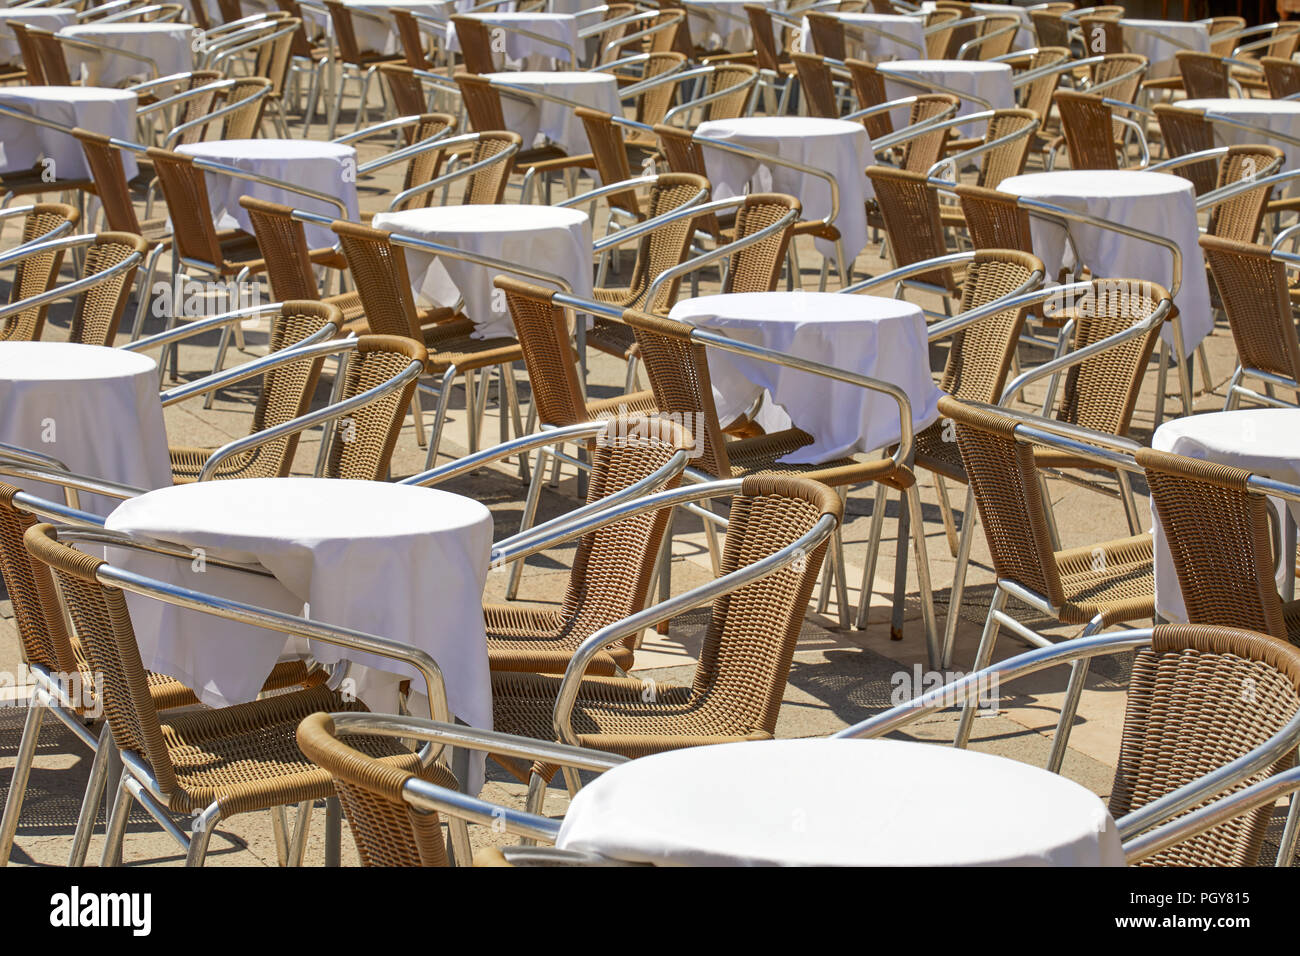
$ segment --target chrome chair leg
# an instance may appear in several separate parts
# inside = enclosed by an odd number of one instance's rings
[[[869,537],[867,558],[864,568],[858,608],[855,623],[856,629],[862,629],[866,627],[869,613],[871,597],[874,589],[874,575],[883,532],[883,522],[887,496],[887,486],[877,483],[873,506]]]
[[[1087,657],[1072,662],[1069,680],[1056,727],[1047,767],[1051,772],[1059,773],[1066,753],[1068,742],[1086,679],[1090,662]],[[1097,616],[1090,621],[1080,636],[1087,637],[1101,630],[1104,625],[1101,617]]]
[[[325,867],[339,867],[341,863],[341,847],[342,813],[339,797],[335,796],[326,799],[325,846]]]
[[[104,847],[102,852],[100,866],[104,868],[115,867],[121,865],[123,839],[132,801],[132,797],[127,786],[129,775],[124,771],[121,776],[107,822]]]
[[[43,693],[37,690],[29,703],[2,819],[0,819],[0,866],[7,865],[9,860],[41,727],[49,701]]]
[[[84,866],[96,817],[104,796],[110,762],[116,760],[120,763],[117,748],[108,723],[104,721],[77,823],[68,865],[72,867]]]
[[[993,594],[980,643],[972,670],[977,672],[987,667],[991,659],[999,628],[998,614],[1003,610],[1007,599],[1006,593],[998,587]],[[954,747],[961,749],[966,747],[969,741],[975,710],[972,700],[968,697],[967,701],[963,704],[954,741]]]

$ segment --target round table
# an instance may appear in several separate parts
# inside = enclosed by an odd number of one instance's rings
[[[75,472],[148,489],[170,485],[171,471],[162,408],[158,395],[158,371],[155,361],[146,355],[98,346],[51,342],[0,342],[0,441],[54,457]],[[39,496],[64,502],[63,490],[50,484],[3,478]],[[116,507],[117,499],[82,494],[81,509],[104,515]]]
[[[522,265],[567,279],[576,296],[592,299],[592,238],[589,218],[582,210],[536,205],[469,205],[424,208],[377,214],[373,226]],[[501,270],[406,247],[406,261],[418,305],[453,308],[463,297],[465,313],[476,323],[475,337],[487,338],[516,335],[505,299],[491,283]]]
[[[113,49],[90,51],[71,46],[64,47],[70,69],[87,86],[113,87],[194,70],[194,36],[196,28],[188,24],[164,23],[106,23],[63,27],[58,32],[59,36],[96,43]],[[137,56],[148,57],[155,64],[152,68]],[[131,56],[113,53],[114,49],[137,55]]]
[[[492,727],[490,679],[481,601],[490,559],[493,524],[490,512],[478,501],[439,490],[380,482],[291,477],[204,482],[168,487],[123,503],[107,518],[107,528],[197,549],[192,563],[138,551],[108,549],[111,563],[164,581],[396,640],[426,650],[442,668],[450,712],[472,726]],[[128,594],[128,600],[144,666],[187,683],[204,703],[220,707],[255,699],[266,676],[281,657],[301,654],[306,648],[282,635]],[[413,670],[393,661],[311,642],[310,653],[322,662],[351,659],[355,693],[374,711],[396,713],[398,682],[410,678],[412,695],[423,694],[424,680]],[[274,578],[243,574],[206,563],[212,557],[266,569]]]
[[[507,61],[522,62],[528,69],[543,69],[562,62],[576,67],[581,57],[578,20],[575,14],[558,13],[494,11],[464,15],[485,23],[492,34],[497,32],[491,28],[500,28],[500,45],[493,35],[493,52],[502,52]],[[446,27],[446,47],[449,52],[459,51],[459,39],[453,23]],[[546,42],[518,32],[519,29],[545,37],[554,42]]]
[[[873,63],[924,56],[926,51],[923,20],[918,17],[869,13],[832,13],[835,19],[843,23],[847,56]],[[804,17],[797,46],[802,52],[816,52],[808,19]]]
[[[840,232],[847,263],[851,263],[866,246],[869,238],[864,203],[875,196],[864,169],[874,161],[870,139],[861,122],[811,117],[746,117],[701,123],[696,130],[697,137],[727,141],[817,169],[832,175],[838,187],[838,210],[834,223]],[[703,149],[715,199],[724,199],[751,191],[787,193],[801,199],[803,219],[819,220],[831,212],[830,186],[824,178],[785,166],[770,164],[704,144]],[[832,242],[818,238],[815,245],[824,256],[835,254]]]
[[[1009,177],[998,186],[1001,191],[1057,205],[1171,239],[1177,243],[1182,255],[1182,285],[1174,300],[1180,312],[1184,349],[1188,354],[1214,329],[1209,294],[1200,246],[1193,184],[1180,176],[1134,170],[1062,170]],[[1070,223],[1069,230],[1075,252],[1097,277],[1140,279],[1159,283],[1172,291],[1172,262],[1168,248],[1144,240],[1089,225]],[[1050,276],[1073,261],[1066,256],[1066,233],[1060,226],[1032,216],[1031,226],[1034,251],[1044,262]],[[1167,324],[1161,333],[1172,346],[1172,330]]]
[[[940,745],[888,740],[808,739],[735,743],[682,749],[637,759],[605,772],[573,797],[557,839],[557,848],[597,853],[623,861],[696,866],[758,865],[923,866],[1122,866],[1125,860],[1115,822],[1098,796],[1062,776],[1003,757]]]
[[[587,153],[590,149],[584,127],[573,111],[573,106],[551,100],[529,98],[528,103],[519,99],[527,94],[513,94],[503,89],[501,99],[507,127],[521,135],[524,149],[534,146],[540,135],[572,156]],[[569,71],[553,72],[537,71],[487,73],[485,77],[494,83],[530,89],[566,100],[570,103],[618,116],[622,115],[617,80],[612,74]]]
[[[1181,22],[1161,20],[1124,18],[1120,22],[1127,52],[1147,56],[1150,66],[1145,79],[1153,79],[1180,75],[1175,55],[1182,50],[1206,53],[1210,50],[1209,26],[1205,21]]]
[[[1258,130],[1250,130],[1222,123],[1212,123],[1216,141],[1224,145],[1263,143],[1281,148],[1285,155],[1283,169],[1294,169],[1300,167],[1300,145],[1274,139],[1267,134],[1270,129],[1300,140],[1300,101],[1260,98],[1204,98],[1173,101],[1176,107],[1220,115],[1255,126]],[[1297,188],[1293,185],[1288,191],[1293,192]]]
[[[1152,437],[1152,448],[1197,459],[1236,467],[1283,482],[1300,484],[1300,409],[1256,408],[1201,414],[1177,419],[1161,424]],[[1154,546],[1155,602],[1158,613],[1169,621],[1186,622],[1186,613],[1175,569],[1156,509],[1152,507]],[[1295,527],[1300,518],[1300,505],[1273,499],[1272,503],[1287,531],[1281,555],[1295,555]],[[1279,563],[1276,578],[1279,588],[1283,589],[1293,571],[1284,560]]]
[[[953,92],[962,99],[957,115],[962,116],[991,109],[1011,108],[1015,106],[1011,68],[1008,64],[985,61],[915,59],[892,61],[882,66],[880,71],[886,78],[886,97],[890,100],[931,92]],[[985,134],[984,123],[970,123],[958,127],[958,135],[965,137],[981,137]],[[908,125],[908,109],[891,110],[891,119],[896,130]]]
[[[716,295],[685,299],[674,305],[669,317],[693,326],[896,384],[906,392],[911,403],[915,430],[921,430],[938,418],[937,403],[942,392],[934,385],[930,371],[926,322],[920,306],[899,299],[833,293],[766,292]],[[812,434],[814,442],[781,459],[790,463],[819,463],[892,445],[900,438],[898,405],[888,396],[861,387],[710,348],[707,357],[720,422],[726,424],[747,410],[765,389],[794,425]],[[789,426],[784,416],[774,419],[760,415],[759,421],[768,430]]]
[[[21,66],[22,62],[21,52],[16,38],[9,28],[9,24],[15,22],[56,33],[61,27],[76,23],[76,11],[70,8],[36,9],[17,8],[19,9],[0,9],[0,63],[7,63]]]
[[[339,198],[346,206],[346,216],[340,217],[339,209],[332,204],[278,187],[210,172],[205,176],[214,223],[220,229],[239,228],[252,233],[251,221],[238,199],[243,196],[251,196],[336,218],[358,219],[357,168],[356,150],[349,145],[293,139],[244,139],[206,142],[179,146],[176,152],[233,166],[252,174],[286,182]],[[311,248],[332,247],[337,239],[327,227],[310,225],[304,227]]]
[[[127,90],[74,86],[28,86],[0,88],[0,104],[32,114],[68,127],[79,127],[128,141],[136,140],[136,94]],[[0,116],[0,173],[31,169],[42,158],[53,162],[52,173],[60,179],[91,178],[80,143],[68,134],[9,116]],[[124,174],[129,180],[139,173],[134,153],[122,152]]]

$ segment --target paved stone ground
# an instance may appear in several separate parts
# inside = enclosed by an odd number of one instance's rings
[[[917,668],[926,669],[915,568],[910,566],[902,640],[891,641],[889,626],[898,501],[887,504],[884,541],[871,594],[869,625],[861,631],[838,628],[833,600],[828,615],[810,610],[794,660],[778,725],[780,737],[811,737],[833,733],[889,706]],[[57,866],[65,861],[90,757],[56,721],[46,720],[12,858],[13,863]],[[1109,792],[1122,727],[1128,661],[1114,658],[1092,667],[1063,772],[1104,797]],[[976,720],[974,747],[1042,765],[1066,678],[1060,667],[1005,688],[996,712]],[[1054,478],[1047,482],[1065,547],[1127,534],[1123,513],[1107,479],[1097,479],[1091,487]],[[167,427],[173,444],[214,446],[248,432],[255,390],[242,385],[222,393],[211,411],[195,400],[167,410]],[[705,618],[699,611],[673,622],[669,635],[649,637],[639,653],[634,673],[661,682],[689,682]],[[275,865],[269,815],[251,814],[223,823],[212,845],[209,865]],[[483,471],[444,487],[481,499],[494,513],[498,539],[518,529],[524,488],[509,467]],[[957,638],[954,670],[966,670],[972,662],[991,591],[992,573],[983,537],[977,536]],[[953,566],[933,486],[923,477],[926,534],[940,623],[945,619]],[[844,535],[852,605],[858,606],[872,501],[870,488],[851,493]],[[137,808],[126,841],[126,863],[179,865],[184,856],[170,839]],[[673,589],[679,591],[707,580],[711,572],[698,522],[683,517],[674,546]],[[1197,374],[1196,411],[1221,409],[1223,385],[1236,359],[1231,339],[1222,321],[1206,344],[1211,373],[1210,389]],[[529,561],[522,598],[545,602],[562,600],[571,551],[560,549]],[[20,703],[0,710],[0,789],[6,789],[25,714]],[[622,389],[622,364],[593,352],[590,375],[593,396],[615,395]],[[424,457],[409,417],[394,458],[393,475],[398,478],[422,470]],[[0,605],[0,672],[15,673],[21,665],[8,601]],[[1139,440],[1149,437],[1157,398],[1153,361],[1139,402],[1133,432]],[[523,786],[492,765],[484,796],[507,804],[522,805]],[[181,349],[182,377],[193,377],[212,367],[215,337]],[[458,389],[442,451],[448,456],[464,454],[466,438],[464,403]],[[558,486],[544,492],[543,515],[556,514],[575,506],[577,482],[567,470]],[[920,739],[950,739],[955,717],[950,712],[913,725],[909,733]],[[873,244],[854,263],[859,276],[887,270],[881,247]],[[317,812],[306,857],[311,865],[323,862],[322,813]],[[310,473],[318,450],[313,436],[303,440],[294,471]],[[44,337],[55,341],[66,335],[69,309],[56,307]],[[819,257],[800,239],[806,284],[815,289]],[[246,354],[231,356],[230,364],[260,353],[266,336],[249,327]],[[383,209],[380,189],[362,189],[362,209]],[[485,597],[491,600],[503,597],[505,574],[492,574]],[[995,655],[1002,659],[1024,649],[1005,632]],[[567,801],[562,789],[551,789],[547,812],[561,814]],[[344,836],[344,863],[358,863],[350,837]],[[490,831],[474,828],[478,845],[498,840]],[[484,433],[496,436],[495,409],[489,410]],[[701,292],[717,290],[716,276],[706,274]],[[1064,639],[1075,630],[1053,626],[1045,632]],[[1172,390],[1165,405],[1167,416],[1178,413]],[[1145,487],[1136,482],[1140,508],[1146,513]],[[953,490],[954,507],[962,508],[963,489]],[[97,833],[90,860],[97,860],[102,841]],[[1028,365],[1042,359],[1025,350],[1021,359]],[[942,368],[943,352],[935,351],[931,367]]]

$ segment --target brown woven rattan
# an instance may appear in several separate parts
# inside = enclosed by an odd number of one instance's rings
[[[1229,66],[1221,57],[1211,53],[1203,53],[1185,50],[1180,50],[1174,55],[1181,75],[1183,88],[1188,98],[1226,98],[1230,95]]]
[[[27,25],[26,33],[32,47],[40,60],[40,73],[44,76],[45,85],[58,86],[69,86],[74,85],[63,47],[54,32]],[[12,30],[16,24],[8,24]]]
[[[1280,99],[1300,93],[1300,64],[1292,60],[1273,57],[1262,57],[1260,61],[1268,87],[1269,96],[1274,99]]]
[[[823,544],[805,559],[716,600],[691,686],[656,685],[652,699],[647,702],[643,680],[593,676],[582,681],[572,714],[572,725],[582,745],[634,757],[694,745],[772,738],[806,607],[826,551]],[[843,510],[838,496],[821,484],[792,476],[754,476],[745,480],[740,494],[733,498],[721,567],[722,575],[751,564],[794,542],[825,514],[840,519]],[[559,677],[499,672],[493,674],[494,727],[500,731],[553,740],[552,718]],[[534,770],[548,780],[556,768],[538,765]]]
[[[1238,41],[1237,37],[1230,35],[1235,32],[1245,28],[1247,23],[1244,17],[1238,16],[1219,16],[1210,18],[1207,26],[1210,39],[1210,52],[1221,57],[1227,57],[1231,55]]]
[[[412,779],[423,779],[451,789],[456,789],[456,781],[440,763],[421,770],[378,759],[340,740],[328,713],[314,713],[303,719],[296,730],[297,743],[305,756],[331,777],[346,816],[363,866],[404,867],[441,867],[449,865],[438,813],[417,811],[403,800],[402,790]]]
[[[942,256],[948,252],[937,193],[930,187],[925,173],[874,165],[867,168],[866,173],[871,181],[882,224],[889,238],[889,251],[895,266],[900,267]],[[955,295],[958,290],[952,268],[942,268],[913,277],[914,281],[927,282],[940,288],[950,295]]]
[[[749,21],[754,45],[755,62],[761,71],[770,71],[779,76],[790,76],[796,71],[785,48],[777,42],[776,33],[770,12],[766,7],[756,4],[744,4],[744,10]],[[817,44],[817,37],[814,32],[813,43]]]
[[[474,17],[453,15],[450,19],[454,27],[459,45],[463,68],[471,74],[487,74],[496,71],[493,58],[490,27],[482,20]]]
[[[393,8],[388,11],[396,27],[407,66],[411,68],[428,71],[433,69],[433,65],[428,58],[429,41],[421,30],[410,9]]]
[[[1213,127],[1200,112],[1180,108],[1168,103],[1161,103],[1154,106],[1166,154],[1171,158],[1211,149],[1215,146]],[[1177,174],[1191,181],[1198,196],[1210,191],[1215,187],[1218,171],[1217,164],[1211,159],[1182,166],[1177,169]]]
[[[1018,205],[1018,197],[995,190],[969,185],[959,185],[954,189],[958,196],[970,239],[974,248],[980,250],[1009,249],[1032,253],[1032,234],[1028,212]]]
[[[810,11],[804,15],[808,21],[813,48],[817,54],[843,62],[847,59],[843,22],[833,15],[824,12]]]
[[[138,262],[126,270],[100,282],[80,294],[72,319],[69,341],[89,345],[112,346],[140,262]],[[95,241],[85,249],[83,275],[88,276],[108,269],[122,262],[135,252],[142,257],[148,252],[149,244],[139,236],[126,233],[106,232],[97,234]]]
[[[554,291],[527,283],[508,276],[497,276],[494,282],[504,293],[522,350],[530,383],[532,400],[540,425],[563,427],[610,416],[623,411],[650,411],[654,409],[653,394],[647,390],[606,399],[586,399],[580,383],[577,355],[571,342],[572,314],[552,303]]]
[[[1139,535],[1061,551],[1053,550],[1049,520],[1036,467],[1034,449],[1014,438],[1015,419],[944,396],[939,402],[941,414],[955,423],[955,435],[965,470],[974,495],[997,577],[1041,595],[1057,612],[1061,623],[1083,625],[1099,617],[1103,625],[1149,618],[1154,614],[1151,535]]]
[[[463,104],[470,127],[474,132],[485,133],[507,130],[500,93],[485,77],[472,73],[458,72],[454,78],[460,90]],[[566,154],[558,147],[547,145],[522,149],[514,157],[515,165],[522,169],[549,160],[564,158]]]
[[[1087,56],[1115,54],[1126,52],[1122,26],[1117,18],[1095,15],[1079,18],[1078,22],[1082,33],[1085,50]]]
[[[379,73],[387,85],[393,100],[394,107],[398,116],[417,115],[423,113],[427,108],[427,95],[414,70],[418,68],[406,64],[394,63],[381,63],[379,67]]]
[[[1189,623],[1241,627],[1300,644],[1300,602],[1283,603],[1276,588],[1268,498],[1247,486],[1251,473],[1243,469],[1149,449],[1139,449],[1135,454],[1146,475],[1153,503],[1172,557]]]
[[[343,313],[345,331],[368,332],[359,295],[354,291],[327,297],[321,297],[315,270],[317,265],[338,269],[347,269],[347,259],[330,248],[310,250],[303,224],[292,219],[292,207],[249,196],[242,196],[239,203],[247,212],[264,261],[273,301],[306,300],[322,300],[338,307]]]
[[[628,152],[621,128],[615,125],[610,114],[580,106],[573,111],[582,121],[592,153],[593,162],[602,185],[611,185],[631,179],[632,175]],[[634,189],[628,189],[608,194],[604,197],[610,208],[639,220],[645,217],[641,202]]]
[[[1112,113],[1102,96],[1059,89],[1053,96],[1060,116],[1063,133],[1069,152],[1071,169],[1118,169],[1117,144],[1112,135]]]
[[[1128,687],[1124,730],[1108,807],[1116,819],[1234,761],[1281,731],[1300,706],[1300,652],[1288,644],[1235,627],[1211,627],[1192,624],[1155,627],[1151,648],[1136,653]],[[1241,867],[1257,865],[1274,807],[1266,804],[1143,860],[1140,865]],[[1292,766],[1294,754],[1290,753],[1224,792],[1237,791]]]
[[[1300,381],[1300,350],[1285,264],[1272,260],[1269,247],[1211,236],[1203,236],[1200,241],[1231,330],[1239,359],[1239,367],[1284,376],[1294,381]]]
[[[58,249],[34,254],[15,264],[9,295],[10,304],[44,293],[53,288],[63,261],[64,250]],[[81,215],[74,207],[63,203],[41,203],[35,205],[24,217],[20,244],[25,245],[41,238],[67,222],[75,227]],[[0,341],[35,341],[40,339],[48,309],[48,305],[32,308],[27,308],[4,319],[0,324]]]
[[[806,99],[808,115],[818,117],[834,119],[841,115],[834,86],[830,67],[825,57],[819,54],[795,53],[790,56],[797,70],[801,93]]]
[[[1070,24],[1064,20],[1060,14],[1042,10],[1031,10],[1029,16],[1039,47],[1057,47],[1070,48]]]
[[[856,59],[850,59],[844,64],[848,69],[859,109],[865,109],[883,104],[888,101],[884,79],[874,64]],[[870,138],[874,140],[893,132],[893,126],[889,111],[862,118]]]
[[[938,8],[925,16],[926,38],[926,57],[933,59],[942,59],[947,57],[951,39],[954,32],[953,28],[939,29],[929,32],[931,28],[939,27],[963,18],[961,10]]]
[[[264,374],[262,388],[252,417],[250,435],[293,419],[307,412],[318,381],[325,357],[304,358],[269,370]],[[342,314],[336,307],[319,301],[292,301],[283,303],[279,310],[271,315],[270,352],[274,353],[293,346],[330,324],[337,331],[342,325]],[[225,459],[212,476],[217,479],[288,476],[298,441],[298,434],[276,439]],[[204,464],[214,449],[172,446],[170,452],[174,484],[196,481]]]
[[[916,135],[904,143],[900,168],[913,172],[927,173],[943,154],[948,134],[946,129]],[[960,102],[954,95],[942,93],[918,95],[909,112],[908,125],[914,125],[938,118],[944,111]]]
[[[412,378],[405,387],[373,400],[349,413],[347,418],[337,423],[327,457],[324,477],[357,480],[383,481],[389,477],[391,460],[407,410],[410,406],[416,389],[416,379]],[[355,350],[349,356],[340,400],[347,400],[386,383],[409,367],[412,362],[427,363],[427,348],[415,340],[395,336],[361,335]]]
[[[189,813],[217,804],[223,818],[246,812],[334,796],[330,775],[313,764],[299,751],[294,737],[298,723],[310,713],[365,710],[363,704],[320,685],[217,710],[201,710],[167,715],[163,722],[152,699],[122,591],[99,583],[95,573],[104,562],[56,541],[54,527],[44,523],[27,530],[24,540],[32,557],[51,568],[92,667],[103,679],[104,710],[119,748],[140,758],[157,782],[163,805],[173,812]],[[387,740],[359,739],[356,746],[374,756],[382,756],[400,768],[415,770],[419,759]]]
[[[668,520],[667,509],[619,521],[580,537],[561,605],[491,604],[484,605],[490,667],[494,671],[562,674],[578,646],[593,633],[644,608],[655,563]],[[678,425],[656,417],[620,412],[610,427],[617,440],[594,443],[588,499],[593,502],[624,489],[664,466],[675,452],[692,447],[692,435]],[[612,675],[633,665],[635,634],[601,651],[588,667],[588,674]],[[675,487],[679,479],[675,478],[664,487]]]
[[[940,388],[946,393],[962,400],[995,403],[1000,400],[1022,328],[1026,320],[1026,310],[1013,310],[998,313],[960,331],[951,337]],[[1025,284],[1036,271],[1043,271],[1043,262],[1029,252],[1003,248],[982,250],[976,253],[964,276],[961,306],[962,313],[985,305]],[[942,476],[965,482],[965,473],[953,442],[945,437],[945,422],[939,421],[915,435],[915,464]]]
[[[1245,242],[1254,242],[1258,238],[1271,191],[1271,187],[1263,186],[1237,195],[1213,207],[1210,214],[1207,229],[1209,235]],[[1270,170],[1279,169],[1285,154],[1277,147],[1262,145],[1238,145],[1230,147],[1220,162],[1216,189],[1264,177]]]

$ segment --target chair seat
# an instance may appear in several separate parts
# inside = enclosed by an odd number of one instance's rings
[[[623,323],[608,319],[596,318],[586,336],[586,342],[588,346],[609,355],[626,360],[636,355],[638,347],[633,330]],[[610,301],[599,297],[603,294],[608,294],[614,290],[596,289],[597,301]]]
[[[1100,614],[1105,625],[1154,617],[1153,540],[1149,533],[1083,547],[1059,551],[1055,555],[1066,600],[1061,610],[1061,620],[1066,623],[1085,624]]]
[[[216,449],[190,446],[170,446],[169,451],[174,485],[197,482],[204,464]],[[263,477],[274,477],[279,476],[266,474],[264,448],[261,446],[232,455],[221,462],[213,477],[219,479]]]
[[[29,195],[76,190],[94,192],[93,180],[88,179],[57,179],[50,181],[43,178],[43,169],[38,167],[33,169],[0,174],[0,194]]]
[[[746,477],[759,474],[783,474],[798,475],[833,487],[856,484],[879,480],[897,480],[897,468],[891,460],[883,459],[861,462],[848,457],[817,464],[790,464],[778,462],[779,458],[814,442],[813,436],[797,427],[784,430],[729,442],[726,449],[733,477]],[[912,483],[904,478],[903,484]]]
[[[426,368],[429,372],[444,371],[453,364],[459,370],[474,369],[523,360],[522,350],[517,340],[509,337],[497,337],[485,339],[472,338],[472,333],[476,327],[469,318],[456,318],[424,329],[424,343],[430,352]]]
[[[494,671],[563,674],[573,654],[588,634],[572,631],[573,620],[566,617],[558,607],[521,604],[499,605],[484,605],[490,669]],[[619,643],[597,654],[587,673],[606,676],[616,674],[616,667],[625,671],[632,666],[634,654],[632,647]]]
[[[304,691],[271,697],[222,709],[189,712],[163,718],[162,739],[175,768],[177,787],[169,796],[169,809],[175,812],[196,812],[217,801],[225,816],[335,795],[331,775],[311,762],[298,747],[295,731],[304,717],[316,712],[365,711],[365,706],[321,685]],[[370,736],[343,736],[349,745],[402,771],[419,773],[418,757],[389,738]],[[445,786],[456,786],[451,773],[435,768],[435,781]]]
[[[958,482],[966,483],[968,479],[961,459],[957,441],[943,439],[944,424],[941,419],[915,435],[913,448],[915,464],[927,470]]]
[[[581,745],[634,758],[684,747],[772,738],[765,730],[737,723],[725,701],[697,693],[690,687],[656,684],[649,695],[646,682],[634,678],[592,677],[582,680],[572,714],[572,725]],[[546,740],[555,740],[552,719],[561,677],[549,675],[500,672],[492,674],[494,727],[497,731]],[[511,771],[526,778],[527,770],[516,761],[498,758]],[[531,768],[548,780],[555,774],[555,766],[541,765]]]

